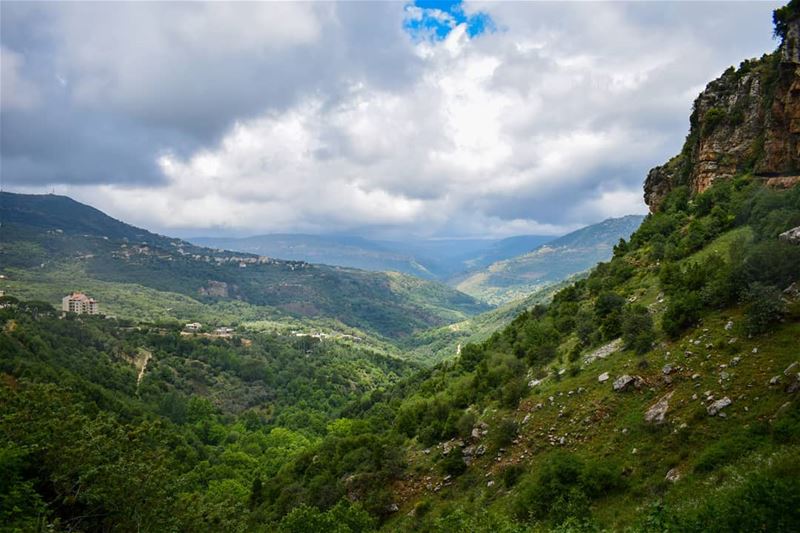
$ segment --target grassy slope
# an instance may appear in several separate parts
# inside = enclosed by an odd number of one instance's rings
[[[449,485],[434,465],[442,453],[436,447],[431,454],[421,453],[421,446],[412,445],[409,451],[411,477],[397,487],[404,500],[398,518],[386,524],[389,530],[415,530],[421,522],[406,514],[422,502],[432,509],[425,524],[459,506],[508,514],[518,488],[505,488],[500,480],[502,470],[518,463],[533,474],[557,450],[563,448],[593,462],[613,464],[626,472],[627,490],[594,502],[594,518],[604,527],[616,531],[632,525],[645,506],[660,497],[675,509],[691,508],[698,493],[731,490],[752,473],[766,469],[771,463],[796,460],[800,443],[777,443],[768,436],[770,429],[797,408],[781,386],[769,386],[769,380],[800,359],[800,302],[794,301],[785,322],[769,334],[749,339],[743,330],[741,310],[736,308],[712,313],[674,342],[662,342],[642,358],[626,350],[582,366],[558,379],[549,378],[535,388],[511,415],[521,424],[517,440],[502,453],[489,453],[475,462],[465,474]],[[621,293],[661,313],[656,270],[643,269],[625,283]],[[752,232],[746,227],[729,231],[683,262],[694,262],[711,253],[725,254],[731,245]],[[644,422],[644,412],[669,391],[674,391],[666,421],[661,427]],[[640,375],[647,384],[638,392],[613,392],[611,382],[622,374]],[[717,400],[727,395],[734,403],[724,410],[726,418],[708,416],[706,390]],[[665,383],[662,367],[668,363],[681,369],[671,374],[672,384]],[[682,477],[675,484],[665,481],[666,472],[675,467]],[[499,419],[500,412],[483,412],[491,428]],[[444,485],[439,493],[425,489],[427,483]],[[551,367],[552,375],[565,366],[556,360]],[[600,384],[597,377],[607,371],[612,378]],[[729,320],[734,324],[731,330],[724,329]],[[557,444],[562,436],[566,444]]]

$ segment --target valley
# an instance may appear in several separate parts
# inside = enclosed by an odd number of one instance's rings
[[[726,70],[699,93],[690,111],[688,132],[678,154],[639,177],[649,214],[607,218],[622,211],[597,209],[596,223],[557,237],[540,235],[561,226],[536,222],[569,220],[538,198],[506,198],[471,221],[520,234],[510,238],[408,237],[391,240],[345,234],[340,228],[396,229],[376,215],[365,215],[365,202],[416,229],[437,222],[443,233],[467,220],[446,210],[457,196],[446,192],[420,215],[429,195],[416,180],[432,165],[438,180],[455,158],[435,143],[428,159],[401,176],[408,188],[394,196],[371,187],[387,177],[345,172],[342,197],[321,186],[331,198],[296,227],[331,227],[321,234],[248,232],[252,237],[171,238],[129,224],[68,196],[0,191],[0,532],[540,533],[796,532],[800,530],[800,180],[800,0],[772,12],[776,50]],[[359,97],[348,107],[316,99],[279,126],[274,116],[239,122],[219,153],[207,148],[181,163],[180,154],[159,155],[159,166],[174,182],[129,186],[131,202],[142,202],[142,189],[189,191],[223,178],[234,168],[258,178],[258,186],[231,187],[243,200],[236,215],[294,221],[293,179],[312,168],[301,156],[343,168],[345,156],[390,174],[377,130],[426,127],[394,116],[404,104],[387,87],[408,83],[395,72],[385,88],[386,108],[366,99],[362,81],[336,87]],[[452,34],[436,40],[437,25],[402,26],[420,31],[410,72],[428,59],[450,66],[477,33],[475,14],[456,5],[434,13]],[[512,164],[515,171],[490,185],[464,169],[507,156],[506,150],[483,151],[481,129],[469,124],[457,136],[476,144],[460,153],[459,187],[483,191],[465,204],[470,210],[519,181],[518,167],[532,165],[529,153]],[[152,212],[177,207],[187,227],[237,228],[216,203],[195,195],[180,205],[152,202]],[[271,185],[258,166],[223,164],[238,149],[270,164],[286,164],[276,199],[259,204]],[[619,185],[628,169],[604,143],[592,138],[590,151],[604,152],[603,184]],[[433,84],[463,100],[476,91],[491,112],[493,101],[451,70]],[[522,75],[508,65],[486,59],[465,70],[471,78],[516,79]],[[561,66],[538,40],[514,47],[516,62],[533,53],[544,71]],[[581,135],[572,136],[569,160],[560,152],[544,157],[557,169],[585,166]],[[285,26],[310,52],[316,26],[295,25],[294,5],[285,5]],[[364,128],[370,143],[335,133],[332,123]],[[346,196],[356,217],[343,222],[330,204]],[[239,25],[228,46],[245,48],[255,36]],[[517,218],[522,202],[537,202],[537,220]],[[388,122],[372,129],[355,111],[366,109]],[[503,138],[524,127],[521,109],[510,128],[488,133]],[[571,74],[582,72],[591,61],[586,54],[566,64]],[[352,24],[353,11],[339,12],[327,5],[339,25]],[[268,152],[256,140],[260,134],[279,146],[280,154]],[[311,119],[328,105],[338,114],[328,122]],[[425,112],[442,104],[424,87]],[[409,3],[406,16],[421,16],[428,7]],[[613,90],[630,91],[646,77],[626,85],[619,77]],[[190,46],[191,23],[174,43]],[[259,57],[278,53],[279,44],[258,48]],[[544,198],[549,186],[537,176],[531,180]],[[627,206],[625,191],[615,189],[609,197]],[[499,44],[507,28],[485,30]],[[517,92],[489,85],[509,101]],[[324,133],[309,141],[305,125]],[[388,64],[395,50],[386,48],[379,57]],[[463,118],[451,101],[446,113]],[[402,141],[391,143],[406,158]]]

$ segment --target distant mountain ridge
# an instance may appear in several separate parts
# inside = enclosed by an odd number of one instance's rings
[[[558,282],[592,267],[599,262],[607,260],[611,257],[614,245],[622,238],[627,239],[639,226],[645,217],[638,215],[630,215],[620,218],[614,218],[583,228],[564,236],[546,243],[527,253],[512,258],[494,262],[487,267],[450,279],[449,284],[466,293],[490,303],[498,305],[529,295],[548,285]]]
[[[183,295],[200,304],[241,303],[268,311],[270,316],[285,316],[337,320],[346,325],[385,337],[405,336],[419,330],[460,320],[490,308],[471,297],[442,284],[398,274],[388,274],[269,258],[243,252],[223,252],[155,234],[114,219],[95,209],[63,196],[47,195],[24,195],[4,192],[0,196],[0,270],[18,282],[13,289],[27,298],[45,298],[54,304],[62,293],[82,288],[73,285],[78,282],[111,292],[111,286],[143,287],[165,293]],[[106,303],[106,310],[141,312],[150,302],[143,300]]]
[[[291,234],[267,234],[240,238],[210,237],[189,238],[193,243],[214,248],[252,253],[266,256],[375,271],[395,271],[428,279],[444,280],[456,274],[486,266],[496,261],[509,258],[531,250],[555,237],[549,236],[526,235],[500,239],[411,239],[406,241],[390,240],[373,240],[358,236]]]

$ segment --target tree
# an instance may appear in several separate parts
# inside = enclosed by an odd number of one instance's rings
[[[745,326],[749,333],[753,334],[757,334],[765,332],[774,324],[780,320],[785,311],[785,306],[780,290],[773,286],[766,285],[758,282],[754,282],[749,286],[745,296]]]
[[[626,308],[623,314],[622,325],[622,337],[627,348],[634,350],[638,354],[643,354],[649,351],[655,338],[655,333],[653,327],[653,321],[648,309],[641,305],[634,305]]]

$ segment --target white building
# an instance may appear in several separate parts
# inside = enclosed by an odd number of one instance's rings
[[[62,311],[80,314],[88,314],[95,315],[99,313],[99,307],[97,301],[80,292],[74,292],[62,298]]]

